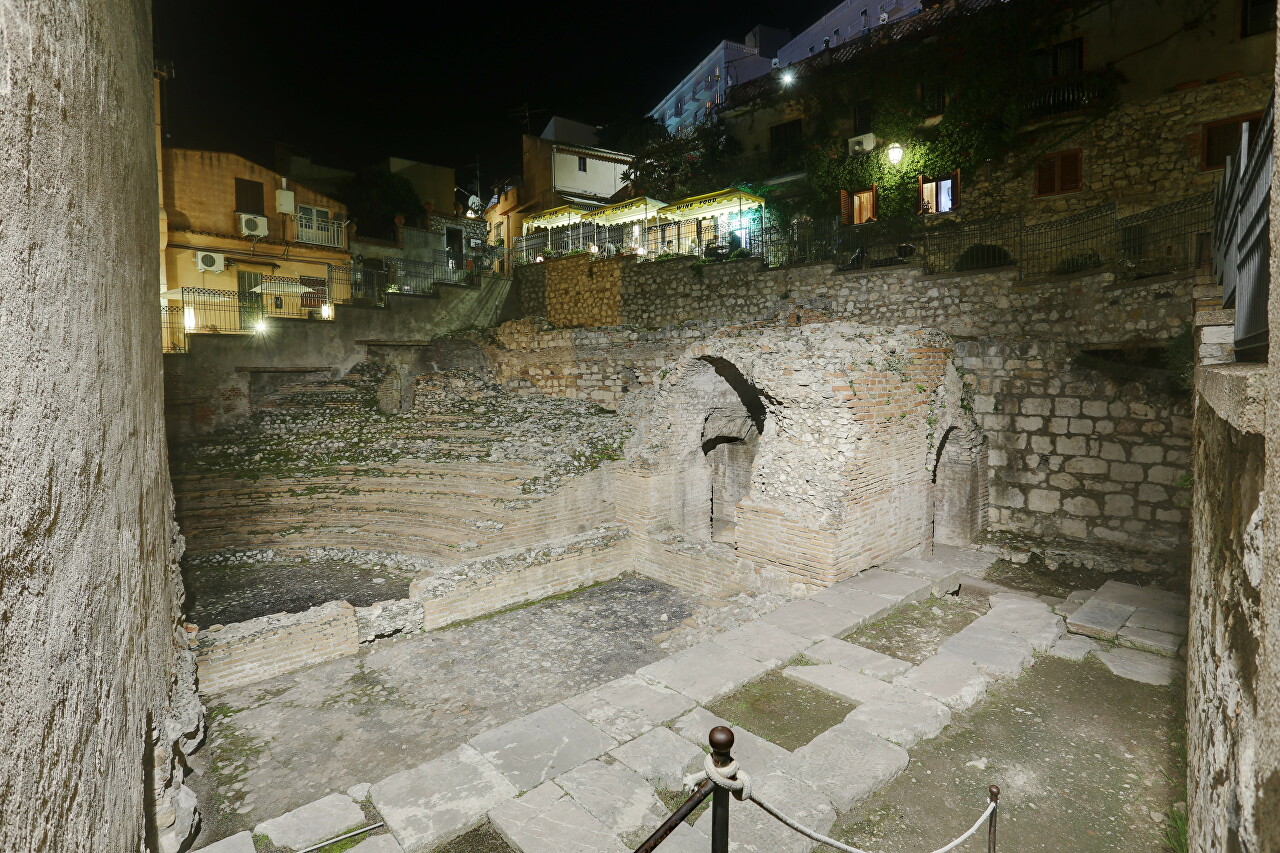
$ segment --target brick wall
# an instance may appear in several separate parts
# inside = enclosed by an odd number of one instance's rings
[[[278,614],[250,620],[214,630],[201,631],[197,636],[197,669],[200,692],[204,694],[221,692],[249,683],[275,677],[305,666],[355,654],[359,644],[355,610],[348,602],[334,601],[294,614]]]

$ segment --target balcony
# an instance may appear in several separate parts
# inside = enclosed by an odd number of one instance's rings
[[[346,237],[345,222],[331,219],[300,215],[296,217],[296,242],[341,249],[346,249]]]
[[[1020,104],[1027,120],[1043,119],[1068,113],[1102,108],[1111,103],[1118,91],[1118,80],[1115,71],[1088,71],[1034,83],[1021,95]]]
[[[1215,273],[1223,287],[1223,305],[1235,309],[1234,345],[1237,361],[1265,361],[1269,346],[1270,224],[1270,191],[1273,166],[1273,103],[1268,109],[1253,139],[1247,130],[1241,134],[1240,146],[1234,156],[1230,157],[1216,195],[1213,240],[1213,260]]]

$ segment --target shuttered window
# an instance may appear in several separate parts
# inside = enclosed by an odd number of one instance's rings
[[[1081,150],[1077,150],[1059,152],[1045,156],[1036,165],[1034,179],[1034,195],[1044,196],[1075,192],[1081,190],[1083,186]]]
[[[840,190],[840,212],[842,225],[856,225],[875,220],[878,216],[878,195],[876,186],[872,185],[871,189],[860,191]]]
[[[248,214],[265,215],[264,194],[264,186],[262,182],[244,179],[235,178],[235,206],[236,212]]]
[[[959,174],[958,170],[946,175],[934,177],[919,175],[919,213],[924,214],[949,212],[960,205],[960,189]]]
[[[1228,156],[1237,156],[1243,131],[1247,128],[1252,136],[1253,131],[1257,126],[1262,114],[1254,114],[1246,116],[1240,116],[1211,123],[1204,125],[1202,137],[1202,170],[1211,170],[1224,168]]]

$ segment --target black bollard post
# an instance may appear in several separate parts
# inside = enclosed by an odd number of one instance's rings
[[[722,787],[717,786],[712,796],[712,853],[729,853],[729,791]],[[717,769],[728,766],[732,762],[731,751],[734,741],[734,735],[728,727],[718,726],[711,730],[709,737],[712,760]]]
[[[989,819],[988,846],[988,853],[996,853],[997,829],[998,802],[1000,794],[1000,790],[998,786],[992,785],[989,789],[990,802],[996,804],[996,808],[992,810]]]

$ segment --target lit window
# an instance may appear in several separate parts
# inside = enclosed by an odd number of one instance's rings
[[[1245,115],[1205,124],[1202,131],[1202,170],[1220,169],[1225,167],[1227,157],[1237,155],[1243,133],[1247,130],[1251,138],[1258,125],[1262,114]]]
[[[863,224],[875,220],[876,216],[877,196],[877,189],[874,184],[870,189],[861,191],[840,190],[840,209],[841,225],[852,225]]]
[[[578,156],[578,171],[583,173],[587,172],[587,158],[584,156]]]
[[[1077,150],[1058,152],[1046,156],[1037,163],[1034,176],[1034,194],[1039,197],[1074,192],[1082,190],[1082,150]]]
[[[924,214],[949,212],[959,205],[959,175],[957,171],[945,176],[938,177],[920,176],[920,188],[919,192],[920,208],[920,213]]]

